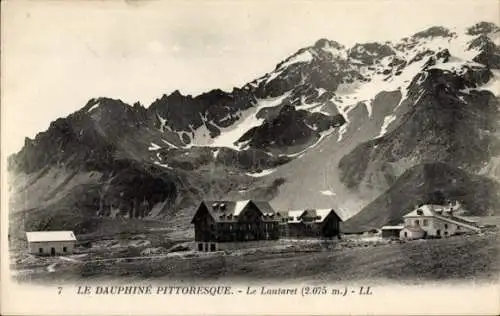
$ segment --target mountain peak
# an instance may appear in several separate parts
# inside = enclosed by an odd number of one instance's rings
[[[175,90],[168,96],[173,97],[179,97],[184,95],[177,89]]]
[[[487,22],[484,21],[477,23],[467,29],[466,33],[469,35],[481,35],[493,33],[498,32],[500,29],[497,25],[491,22]]]
[[[416,39],[424,38],[443,37],[450,37],[456,34],[447,28],[440,26],[434,26],[426,29],[422,31],[415,33],[412,37]]]
[[[390,45],[373,42],[371,43],[355,44],[349,51],[349,57],[353,59],[359,60],[365,64],[372,64],[377,60],[389,56],[393,55],[395,54],[394,50],[389,46]]]
[[[130,106],[119,99],[115,99],[106,97],[97,97],[99,98],[94,98],[90,99],[87,103],[82,109],[82,110],[87,112],[91,112],[101,106],[104,107],[112,109],[122,109],[130,107]]]
[[[314,44],[314,48],[321,49],[327,49],[332,48],[340,50],[345,48],[344,46],[337,42],[332,40],[329,40],[325,38],[321,38]]]
[[[153,104],[159,101],[164,101],[162,102],[169,101],[178,101],[188,99],[192,99],[191,95],[183,95],[179,90],[175,90],[169,94],[163,94],[161,98],[159,99],[155,99],[157,100],[152,103]]]

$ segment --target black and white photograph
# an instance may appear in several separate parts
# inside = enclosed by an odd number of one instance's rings
[[[500,2],[496,1],[151,1],[28,1],[2,0],[1,72],[2,236],[2,314],[31,310],[30,314],[112,314],[117,311],[144,314],[394,314],[499,314],[500,259]],[[417,292],[405,296],[399,287]]]

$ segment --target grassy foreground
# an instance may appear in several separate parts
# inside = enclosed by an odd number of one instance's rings
[[[235,281],[294,281],[326,282],[368,280],[383,280],[391,282],[396,281],[406,283],[423,283],[427,281],[497,281],[500,274],[499,249],[499,236],[497,232],[489,232],[484,234],[432,240],[338,248],[308,247],[291,251],[277,250],[258,250],[232,253],[228,254],[218,253],[202,256],[177,256],[136,259],[121,259],[106,261],[90,261],[58,267],[57,273],[37,273],[18,275],[16,280],[46,283],[64,281],[139,280],[188,282]]]

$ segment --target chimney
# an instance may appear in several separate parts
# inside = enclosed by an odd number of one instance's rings
[[[442,207],[438,207],[433,209],[435,213],[439,214],[440,216],[443,212],[443,208]]]

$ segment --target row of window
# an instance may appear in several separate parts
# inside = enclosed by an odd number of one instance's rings
[[[441,231],[439,230],[437,230],[436,233],[437,236],[441,236]],[[404,237],[408,237],[408,232],[405,231],[404,233]],[[444,232],[444,236],[448,236],[449,233],[446,231]]]
[[[227,228],[231,231],[235,228],[240,230],[245,228],[249,230],[252,230],[258,227],[254,224],[247,224],[246,227],[244,225],[240,224],[235,224],[233,227],[233,224],[229,224],[228,223]],[[266,223],[261,226],[262,227],[266,230],[273,229],[277,226],[276,225],[268,223]],[[211,225],[210,226],[211,230],[214,230],[215,226],[213,224]]]
[[[210,252],[216,251],[216,245],[214,243],[208,244],[203,245],[203,243],[199,243],[198,246],[198,251],[212,251]]]
[[[428,221],[427,219],[423,219],[422,222],[422,226],[424,226],[424,227],[428,225]],[[418,225],[416,226],[420,225],[420,220],[415,220],[415,225]]]
[[[211,244],[205,243],[207,244],[199,243],[198,244],[198,251],[203,251],[208,252],[208,251],[212,252],[216,251],[216,244],[214,243],[209,243]],[[246,235],[245,238],[245,240],[255,240],[254,236]],[[266,234],[266,238],[264,239],[270,239],[270,238],[269,234]]]
[[[55,253],[56,251],[54,247],[51,248],[51,253]],[[44,251],[44,249],[43,248],[39,248],[39,253],[43,253]],[[63,247],[63,252],[66,253],[67,251],[67,247]]]
[[[298,218],[295,220],[299,221],[306,222],[313,222],[317,220],[319,220],[322,218],[319,216],[315,217],[304,217],[301,219]],[[283,218],[282,217],[281,222],[283,222],[293,221],[295,219],[292,217],[288,217],[290,218]]]
[[[427,219],[423,219],[422,222],[421,221],[423,227],[429,226],[428,225],[428,221]],[[415,220],[415,225],[420,225],[420,220]],[[444,226],[445,229],[447,229],[451,226],[445,223]],[[458,225],[456,225],[456,229],[459,230],[460,228],[460,226]]]
[[[261,235],[257,235],[249,233],[245,234],[239,235],[238,236],[233,234],[225,236],[214,235],[208,238],[207,240],[217,240],[222,242],[237,241],[243,241],[262,240],[266,240],[277,239],[278,235],[272,235],[267,232],[265,234]]]

